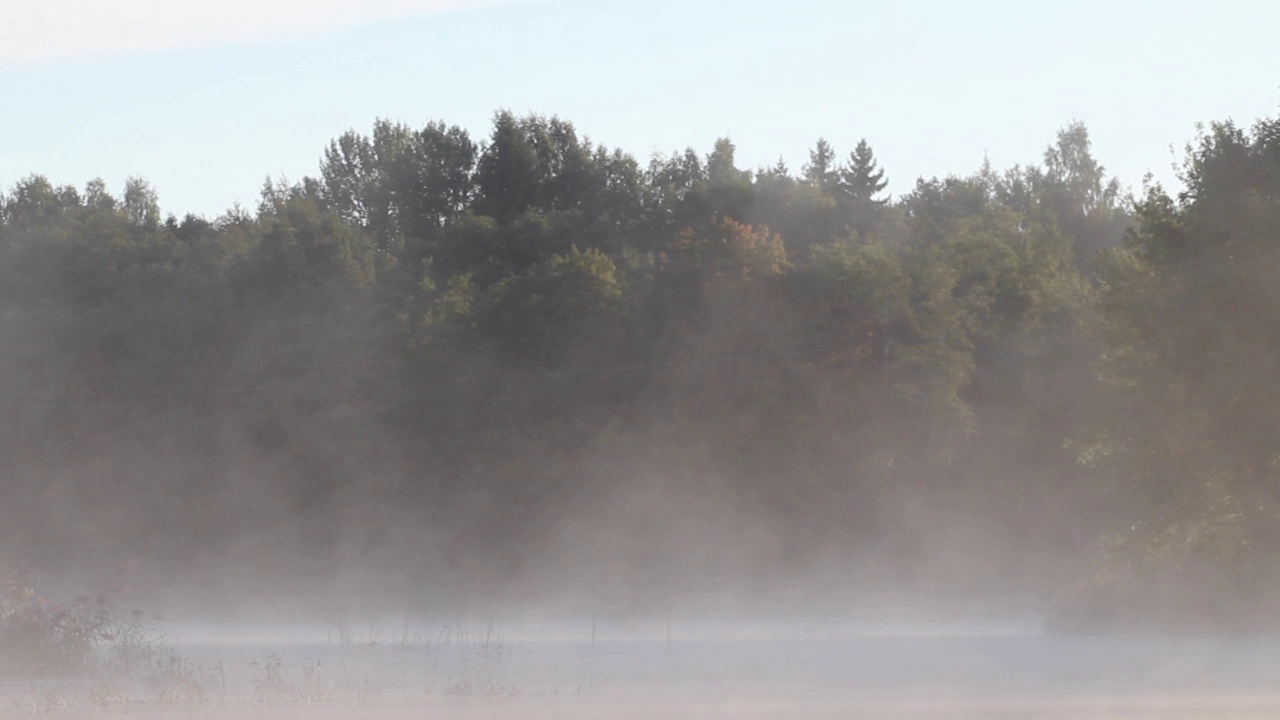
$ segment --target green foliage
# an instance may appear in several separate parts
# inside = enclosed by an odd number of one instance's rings
[[[672,251],[674,266],[695,271],[706,278],[739,278],[743,279],[775,277],[785,272],[789,264],[781,238],[764,227],[752,228],[727,217],[720,217],[705,231],[686,230],[680,233]]]
[[[342,222],[338,216],[324,212],[316,201],[291,191],[282,198],[268,190],[260,216],[260,237],[252,258],[246,259],[243,270],[252,276],[241,289],[271,295],[325,286],[357,289],[372,285],[375,279],[375,251],[365,234],[360,230]]]
[[[552,365],[578,354],[586,343],[603,344],[616,328],[611,324],[622,290],[613,261],[598,250],[579,251],[575,246],[567,255],[557,255],[493,286],[490,290],[478,322],[480,331],[488,338],[498,357],[522,367]]]
[[[803,170],[804,178],[807,183],[820,190],[828,190],[834,187],[839,180],[840,174],[836,166],[836,153],[828,141],[820,137],[814,148],[809,154],[809,160]]]
[[[864,139],[860,141],[850,156],[847,165],[840,170],[840,180],[845,193],[854,201],[866,204],[884,205],[884,200],[876,200],[876,196],[886,188],[888,183],[883,170],[879,168],[872,149]]]
[[[1109,390],[1096,411],[1095,443],[1112,449],[1099,457],[1108,475],[1131,489],[1133,522],[1115,551],[1115,562],[1128,569],[1123,580],[1131,585],[1169,576],[1191,586],[1210,576],[1242,617],[1248,617],[1274,588],[1280,569],[1272,559],[1280,546],[1280,497],[1275,493],[1279,437],[1269,414],[1280,398],[1273,395],[1274,361],[1280,342],[1268,319],[1279,300],[1273,276],[1280,263],[1275,234],[1280,220],[1280,153],[1273,119],[1247,132],[1227,123],[1214,125],[1189,146],[1184,170],[1185,191],[1176,199],[1154,185],[1135,203],[1135,224],[1125,248],[1109,253],[1103,266],[1098,333],[1106,348],[1100,364]],[[1161,610],[1174,615],[1196,609],[1169,600]]]
[[[586,449],[652,435],[714,465],[717,486],[690,487],[770,526],[787,552],[823,541],[843,550],[871,545],[911,558],[912,541],[884,519],[905,508],[935,508],[981,518],[1003,545],[1051,551],[1070,538],[1082,558],[1106,539],[1090,590],[1114,607],[1145,582],[1215,582],[1230,595],[1257,599],[1280,584],[1280,435],[1273,417],[1280,251],[1280,122],[1213,125],[1189,146],[1180,195],[1153,186],[1130,203],[1094,156],[1086,127],[1074,122],[1060,132],[1037,165],[920,180],[895,197],[869,143],[859,142],[842,165],[833,146],[819,139],[799,177],[785,166],[742,170],[730,139],[641,162],[625,152],[594,144],[564,119],[499,112],[485,142],[436,120],[419,129],[379,120],[368,135],[347,131],[325,149],[317,178],[266,183],[256,214],[234,208],[218,219],[163,217],[154,190],[133,178],[116,198],[97,180],[78,190],[28,176],[0,199],[0,381],[13,399],[0,438],[15,479],[18,502],[0,511],[0,540],[55,546],[71,523],[7,523],[20,512],[47,519],[62,498],[87,493],[105,503],[101,521],[132,552],[155,552],[147,533],[186,533],[218,551],[238,547],[217,528],[250,524],[238,514],[307,511],[299,540],[322,566],[349,514],[389,506],[442,525],[458,507],[496,518],[473,541],[515,567],[571,498],[619,479],[584,460]],[[227,499],[244,466],[273,479],[271,501],[248,511]],[[108,511],[113,487],[128,487],[150,511],[146,528]],[[144,463],[174,459],[165,480]],[[142,418],[166,417],[162,433]]]

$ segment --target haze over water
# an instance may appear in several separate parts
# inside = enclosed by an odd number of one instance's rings
[[[724,716],[1101,718],[1279,717],[1280,481],[1280,332],[1280,123],[1268,69],[1280,65],[1270,9],[1138,3],[909,4],[407,0],[195,4],[58,2],[9,8],[0,36],[0,280],[0,685],[14,712],[102,718]]]

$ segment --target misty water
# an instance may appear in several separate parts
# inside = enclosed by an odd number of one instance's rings
[[[1274,717],[1280,710],[1280,638],[1160,637],[1136,634],[1077,636],[1047,634],[1033,619],[887,622],[805,618],[761,621],[654,617],[622,620],[585,617],[578,622],[500,624],[495,622],[391,619],[374,623],[188,623],[157,620],[151,623],[164,642],[206,673],[208,693],[196,702],[144,683],[116,689],[117,697],[91,702],[92,683],[32,678],[4,683],[13,711],[49,713],[70,717],[173,717],[236,720],[275,717],[349,718],[470,717],[498,718],[607,717],[1198,718]]]

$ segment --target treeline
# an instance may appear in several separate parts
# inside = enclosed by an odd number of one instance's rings
[[[649,161],[588,141],[566,120],[501,112],[484,140],[442,122],[415,128],[389,122],[338,137],[324,152],[318,176],[265,183],[257,209],[234,208],[217,218],[164,216],[149,184],[132,179],[118,197],[96,180],[79,189],[28,176],[0,199],[0,369],[5,467],[0,539],[10,561],[84,572],[128,560],[215,597],[253,583],[318,588],[369,572],[343,592],[410,595],[431,602],[566,595],[649,603],[692,591],[767,590],[789,580],[954,593],[1002,592],[1052,598],[1077,617],[1247,617],[1280,590],[1280,424],[1273,421],[1280,292],[1280,121],[1214,125],[1188,147],[1181,194],[1153,186],[1131,198],[1094,158],[1083,125],[1066,126],[1036,164],[917,182],[897,197],[867,142],[842,155],[820,140],[803,168],[740,169],[730,140]]]

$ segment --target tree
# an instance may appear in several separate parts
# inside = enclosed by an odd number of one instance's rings
[[[491,136],[479,159],[476,177],[478,196],[474,207],[478,213],[492,216],[504,223],[509,223],[522,213],[534,206],[538,199],[540,174],[538,152],[513,113],[503,111],[495,117]]]
[[[521,367],[536,366],[555,366],[589,349],[585,345],[605,345],[613,335],[609,321],[617,309],[616,304],[623,293],[614,263],[600,251],[572,248],[566,255],[558,255],[494,286],[479,321],[481,330],[496,348],[500,357]]]
[[[1091,149],[1092,145],[1087,127],[1077,120],[1058,132],[1056,143],[1045,151],[1044,160],[1046,180],[1072,200],[1075,206],[1074,211],[1087,215],[1100,211],[1114,209],[1119,196],[1119,187],[1117,179],[1106,177],[1105,169],[1094,159]]]
[[[746,217],[750,211],[754,196],[751,172],[737,169],[735,161],[736,147],[729,138],[720,138],[706,160],[706,177],[694,191],[700,198],[694,202],[702,209],[715,215],[741,219]]]
[[[854,202],[864,206],[873,205],[879,207],[885,205],[887,201],[875,197],[887,187],[888,182],[884,177],[884,171],[878,167],[873,151],[864,138],[859,142],[846,164],[839,171],[841,186],[844,191]]]
[[[803,169],[803,177],[810,185],[823,191],[829,191],[837,185],[840,176],[836,163],[836,152],[824,138],[819,138],[813,150],[809,151],[809,160]]]
[[[705,222],[713,215],[703,196],[695,191],[707,180],[707,172],[702,159],[693,148],[688,148],[682,153],[674,153],[669,156],[656,155],[651,159],[646,175],[649,199],[647,223],[655,235],[664,238],[696,223]]]
[[[1187,189],[1175,199],[1155,184],[1136,205],[1137,222],[1124,249],[1109,253],[1103,266],[1102,326],[1107,393],[1099,411],[1090,457],[1100,470],[1130,489],[1124,543],[1115,553],[1116,592],[1126,583],[1174,582],[1180,593],[1146,600],[1145,609],[1174,617],[1203,611],[1196,588],[1214,588],[1240,605],[1223,610],[1248,620],[1280,577],[1273,559],[1280,548],[1280,492],[1276,491],[1280,436],[1269,416],[1280,397],[1275,391],[1273,359],[1280,350],[1280,336],[1268,319],[1280,302],[1273,276],[1280,260],[1275,227],[1280,227],[1280,121],[1267,118],[1248,132],[1228,122],[1213,125],[1188,148],[1182,176]]]
[[[336,292],[357,291],[371,287],[376,277],[373,246],[367,235],[357,228],[344,224],[337,215],[325,212],[314,200],[300,195],[295,191],[274,192],[270,186],[265,190],[264,204],[260,214],[261,239],[251,255],[245,258],[235,270],[238,289],[242,295],[271,297],[294,296],[305,290],[322,290]]]
[[[409,188],[404,192],[405,220],[406,229],[415,240],[421,240],[457,219],[470,205],[474,192],[472,177],[477,160],[477,147],[466,130],[435,120],[413,134],[410,153]]]
[[[160,213],[157,194],[148,182],[139,178],[130,178],[126,184],[123,199],[123,209],[131,225],[140,230],[153,230],[157,228],[160,222]]]
[[[883,170],[878,167],[873,151],[865,140],[860,140],[845,166],[839,170],[840,180],[840,189],[844,195],[851,218],[851,226],[858,232],[865,235],[871,231],[879,220],[882,209],[888,202],[875,197],[888,186]]]
[[[596,143],[562,118],[498,112],[484,142],[441,120],[413,128],[379,119],[368,133],[345,132],[326,147],[316,177],[267,181],[256,209],[233,208],[214,218],[165,216],[152,186],[135,177],[114,194],[99,180],[78,188],[27,176],[0,197],[0,454],[13,502],[0,504],[0,541],[39,549],[54,564],[89,533],[110,532],[131,553],[174,549],[170,573],[183,569],[186,547],[206,547],[240,566],[305,557],[319,576],[345,550],[395,549],[406,572],[452,584],[448,569],[394,534],[425,529],[484,559],[503,556],[514,574],[577,507],[613,507],[652,492],[656,508],[689,502],[687,530],[708,552],[670,575],[694,577],[720,554],[769,572],[741,573],[743,589],[814,559],[833,568],[878,560],[905,585],[927,578],[930,591],[994,583],[1059,599],[1080,576],[1097,607],[1168,618],[1262,615],[1280,582],[1280,433],[1274,420],[1280,308],[1280,122],[1212,125],[1189,146],[1179,194],[1151,186],[1130,205],[1094,154],[1085,126],[1070,123],[1032,164],[920,180],[895,198],[871,146],[862,140],[840,164],[830,143],[820,139],[799,176],[780,163],[748,172],[730,138],[646,160]],[[615,577],[640,577],[651,547],[643,544]],[[226,528],[271,528],[250,552]],[[724,528],[768,543],[716,548]],[[956,573],[916,572],[930,557]],[[980,552],[984,569],[950,558]],[[928,533],[901,518],[929,517]],[[716,537],[696,534],[710,517]]]
[[[681,233],[674,249],[673,261],[683,268],[695,270],[705,278],[766,278],[779,276],[787,270],[789,263],[781,238],[763,226],[751,227],[727,217],[720,217],[705,231],[687,229]]]
[[[413,159],[414,135],[407,126],[385,120],[377,120],[371,137],[349,131],[330,144],[325,153],[321,169],[321,179],[315,185],[326,206],[345,222],[359,227],[369,232],[380,252],[396,253],[404,246],[406,228],[405,217],[413,190]]]
[[[1099,251],[1120,247],[1129,219],[1120,208],[1120,187],[1116,178],[1108,178],[1104,167],[1094,160],[1089,132],[1083,123],[1074,122],[1058,132],[1056,143],[1045,150],[1043,171],[1029,171],[1028,177],[1046,210],[1054,214],[1057,222],[1074,241],[1077,265],[1088,270]]]

